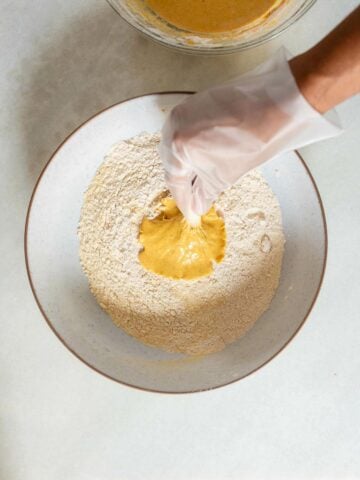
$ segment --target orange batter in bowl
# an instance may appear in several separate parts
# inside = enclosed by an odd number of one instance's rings
[[[264,18],[272,12],[284,0],[145,0],[145,3],[160,17],[176,27],[188,31],[200,33],[219,33],[238,29]]]
[[[224,220],[219,216],[214,207],[201,217],[201,224],[197,227],[191,227],[185,219],[173,199],[165,198],[162,202],[161,213],[154,219],[144,218],[140,227],[139,239],[144,248],[139,254],[139,259],[144,268],[160,275],[175,279],[189,280],[212,274],[214,262],[220,263],[224,258],[226,239]]]

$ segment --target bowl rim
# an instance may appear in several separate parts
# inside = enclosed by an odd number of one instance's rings
[[[192,46],[171,44],[157,36],[153,35],[150,31],[140,28],[137,24],[131,22],[120,13],[114,5],[112,0],[106,0],[107,3],[118,16],[128,25],[133,28],[144,37],[150,39],[157,44],[184,54],[195,55],[227,55],[240,52],[263,45],[263,44],[276,38],[289,28],[301,18],[313,7],[317,0],[303,0],[303,4],[298,7],[289,18],[285,20],[276,27],[265,34],[260,35],[258,38],[241,43],[224,46],[218,46],[210,47],[205,45],[202,47],[194,47]]]
[[[321,273],[318,285],[309,307],[302,321],[295,331],[286,342],[282,345],[280,349],[264,362],[246,374],[227,382],[221,384],[206,388],[193,389],[181,391],[166,391],[134,385],[118,379],[104,372],[86,360],[71,347],[58,332],[45,312],[36,289],[33,279],[29,262],[28,233],[32,208],[37,191],[43,177],[48,167],[58,152],[69,139],[81,129],[96,117],[109,110],[129,101],[145,97],[158,95],[181,94],[187,95],[195,93],[190,91],[163,91],[134,96],[113,104],[103,109],[90,117],[82,123],[69,134],[65,138],[54,151],[40,173],[32,192],[28,206],[26,215],[24,233],[24,251],[26,271],[32,293],[36,303],[43,317],[50,328],[63,345],[78,359],[88,367],[103,376],[119,384],[146,392],[174,395],[204,392],[213,390],[233,384],[253,374],[268,364],[284,350],[292,341],[304,325],[310,314],[318,298],[322,286],[326,268],[328,252],[328,238],[327,225],[324,206],[320,194],[319,190],[309,168],[300,154],[296,151],[294,152],[298,157],[304,168],[313,186],[320,209],[322,220],[324,240],[324,256]]]

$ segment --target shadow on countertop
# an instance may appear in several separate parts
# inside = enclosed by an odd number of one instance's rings
[[[252,67],[265,57],[270,46],[266,45],[240,54],[212,57],[202,57],[185,55],[156,44],[140,35],[123,21],[105,2],[104,7],[70,19],[65,29],[40,42],[38,57],[28,60],[22,106],[19,112],[30,178],[35,182],[41,170],[57,146],[78,126],[90,117],[108,106],[128,98],[146,93],[171,90],[195,90],[232,77]]]

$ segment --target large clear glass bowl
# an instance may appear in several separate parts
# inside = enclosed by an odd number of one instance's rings
[[[304,15],[317,0],[286,0],[260,23],[236,31],[213,34],[202,34],[181,30],[161,19],[145,5],[144,0],[107,0],[116,12],[126,21],[140,32],[150,37],[161,44],[189,53],[202,54],[225,54],[243,50],[257,46],[277,36]]]

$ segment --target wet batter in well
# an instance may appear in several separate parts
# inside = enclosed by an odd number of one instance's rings
[[[195,227],[191,226],[183,216],[172,198],[162,199],[161,212],[156,218],[144,218],[141,224],[139,239],[144,248],[139,254],[140,261],[145,268],[153,272],[170,278],[190,280],[211,274],[213,270],[213,262],[221,262],[224,257],[226,238],[224,221],[213,207],[201,218],[201,223]]]
[[[211,33],[224,32],[241,28],[265,17],[281,4],[283,0],[171,0],[146,0],[145,3],[157,14],[172,25],[187,31],[202,33]]]

